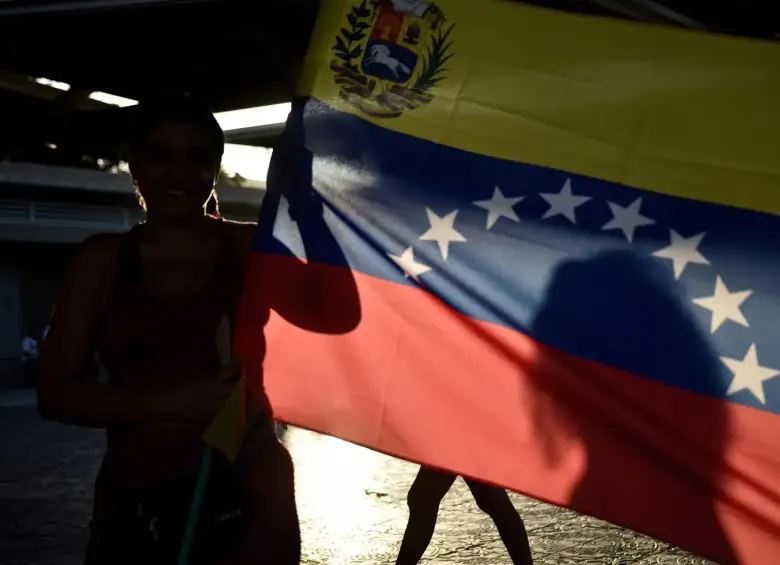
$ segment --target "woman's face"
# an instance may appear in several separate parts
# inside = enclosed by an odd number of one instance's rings
[[[219,171],[219,164],[215,159],[214,148],[205,134],[196,126],[182,122],[170,121],[161,123],[151,132],[139,147],[131,162],[131,171],[149,213],[161,217],[182,219],[201,215],[213,191]]]

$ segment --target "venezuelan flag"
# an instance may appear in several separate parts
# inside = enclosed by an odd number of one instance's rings
[[[262,214],[274,224],[259,234],[242,317],[243,346],[258,376],[264,359],[264,386],[278,418],[406,459],[473,477],[639,530],[721,562],[775,565],[780,555],[780,180],[780,45],[566,13],[489,0],[324,0],[314,32],[300,90],[273,165],[271,193],[309,189],[322,204],[323,214],[290,218],[287,200],[271,198]],[[310,238],[316,221],[323,222],[333,240]],[[314,299],[324,287],[330,299]]]

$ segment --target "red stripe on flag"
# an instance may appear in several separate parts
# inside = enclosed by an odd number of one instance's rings
[[[362,317],[356,329],[344,335],[327,335],[293,326],[274,312],[265,324],[257,302],[247,298],[243,313],[245,350],[264,351],[258,344],[264,324],[267,343],[265,387],[277,418],[408,460],[451,470],[630,527],[725,563],[775,564],[780,553],[780,502],[776,480],[780,475],[780,453],[776,448],[780,418],[770,413],[705,397],[551,349],[518,332],[461,315],[424,290],[356,273]],[[258,254],[255,260],[270,281],[300,266],[294,258]],[[324,286],[344,278],[343,268],[312,264]],[[295,303],[280,304],[282,310],[295,310]]]

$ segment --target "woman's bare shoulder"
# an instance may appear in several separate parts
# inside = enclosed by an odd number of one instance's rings
[[[57,309],[74,310],[83,310],[97,305],[104,299],[117,266],[122,235],[113,233],[99,233],[89,237],[82,242],[71,258],[69,267],[63,282],[57,302]],[[73,304],[73,308],[68,307]]]
[[[122,238],[122,234],[118,233],[97,233],[86,238],[79,246],[73,259],[73,267],[79,270],[87,270],[95,272],[104,270],[111,267],[117,258]]]
[[[104,232],[91,235],[80,243],[80,251],[95,255],[109,255],[117,250],[122,239],[125,234],[121,233],[108,233]]]
[[[65,278],[65,287],[75,287],[74,292],[96,293],[103,296],[114,278],[118,264],[123,234],[119,233],[98,233],[88,237],[78,247],[71,259],[68,271]]]
[[[253,222],[246,222],[226,221],[226,223],[242,257],[246,258],[251,254],[257,226],[257,224]]]

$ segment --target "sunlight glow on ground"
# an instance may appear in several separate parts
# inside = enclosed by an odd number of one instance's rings
[[[404,527],[406,518],[405,501],[392,500],[388,486],[384,484],[389,461],[405,470],[406,480],[410,481],[416,471],[416,467],[335,438],[291,427],[284,440],[291,448],[296,467],[296,496],[303,525],[304,547],[327,544],[319,550],[328,556],[328,565],[377,562],[364,560],[367,555],[391,554],[396,552],[401,536],[369,531],[375,528],[399,530]],[[305,555],[303,562],[320,562],[307,560]]]

